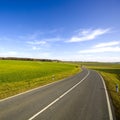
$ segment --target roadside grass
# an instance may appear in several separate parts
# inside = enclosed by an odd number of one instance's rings
[[[58,62],[45,62],[31,61],[27,61],[9,60],[0,60],[0,99],[1,99],[17,94],[31,89],[37,87],[53,82],[73,75],[79,72],[81,70],[74,64]]]
[[[120,79],[116,78],[119,77],[117,75],[113,73],[109,73],[101,72],[102,75],[108,87],[108,91],[109,91],[112,98],[113,104],[115,107],[115,111],[117,119],[118,120],[120,120],[120,91],[118,94],[116,91],[116,87],[115,87],[117,83],[120,87]],[[120,68],[119,71],[120,73]]]
[[[84,65],[90,69],[93,69],[97,71],[102,75],[104,79],[109,93],[112,99],[113,104],[115,109],[116,119],[119,120],[120,120],[120,68],[120,64],[110,63],[82,63],[80,64]],[[119,91],[117,94],[116,89],[116,84],[118,84],[119,86]]]

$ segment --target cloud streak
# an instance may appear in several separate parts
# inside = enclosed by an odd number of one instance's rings
[[[74,36],[71,38],[69,38],[71,39],[66,42],[79,42],[92,40],[99,36],[100,36],[109,32],[110,30],[110,28],[106,28],[108,29],[95,29],[93,30],[89,29],[80,31],[78,35]]]
[[[79,53],[97,53],[110,52],[120,52],[120,45],[119,47],[120,43],[119,41],[113,41],[111,42],[101,43],[96,45],[89,49],[79,51]]]
[[[119,45],[120,43],[119,41],[111,41],[113,42],[109,42],[101,43],[94,46],[97,48],[104,47],[108,47],[112,46]]]
[[[27,43],[31,45],[44,45],[48,42],[44,41],[28,41]]]
[[[79,51],[79,53],[97,53],[110,52],[120,52],[120,47],[102,47],[100,48],[95,49],[97,48],[95,48],[84,50]]]

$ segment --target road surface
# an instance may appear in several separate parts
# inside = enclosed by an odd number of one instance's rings
[[[84,70],[80,73],[76,75],[55,83],[33,90],[17,96],[12,97],[8,99],[2,100],[0,102],[0,120],[113,120],[112,116],[111,107],[109,103],[109,99],[106,96],[106,94],[103,82],[101,76],[96,72],[91,70],[83,69]]]

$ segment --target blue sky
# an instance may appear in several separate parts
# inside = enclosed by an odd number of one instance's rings
[[[0,0],[0,56],[5,57],[11,57],[9,56],[18,57],[42,58],[53,59],[67,60],[80,61],[91,61],[114,62],[120,62],[120,0]]]

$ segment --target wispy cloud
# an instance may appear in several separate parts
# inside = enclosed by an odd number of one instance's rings
[[[61,40],[59,37],[54,37],[56,38],[46,38],[39,40],[31,40],[26,42],[32,49],[33,50],[37,50],[37,51],[42,49],[46,49],[50,48],[50,46],[54,45],[54,42],[57,42]]]
[[[36,41],[29,41],[26,43],[33,45],[44,45],[48,42],[44,41],[38,41],[34,40]]]
[[[40,50],[41,48],[36,46],[32,46],[32,50]]]
[[[99,48],[95,49],[97,48],[86,49],[88,50],[82,50],[78,52],[80,53],[96,53],[109,52],[120,52],[120,47],[103,47]]]
[[[58,37],[54,37],[56,38],[45,38],[38,40],[32,39],[34,40],[27,41],[28,44],[35,45],[44,45],[48,43],[49,41],[49,43],[52,42],[60,41],[62,39]]]
[[[101,43],[96,45],[89,49],[79,51],[79,53],[97,53],[110,52],[120,52],[120,45],[119,47],[120,42],[118,41],[113,41],[111,42]]]
[[[108,33],[110,30],[110,28],[106,28],[108,29],[86,29],[79,32],[78,35],[76,35],[69,39],[67,42],[80,42],[85,41],[92,40],[101,35]]]
[[[112,46],[119,45],[120,43],[119,41],[113,41],[111,42],[106,42],[95,45],[94,47],[98,48],[101,47],[108,47]]]

